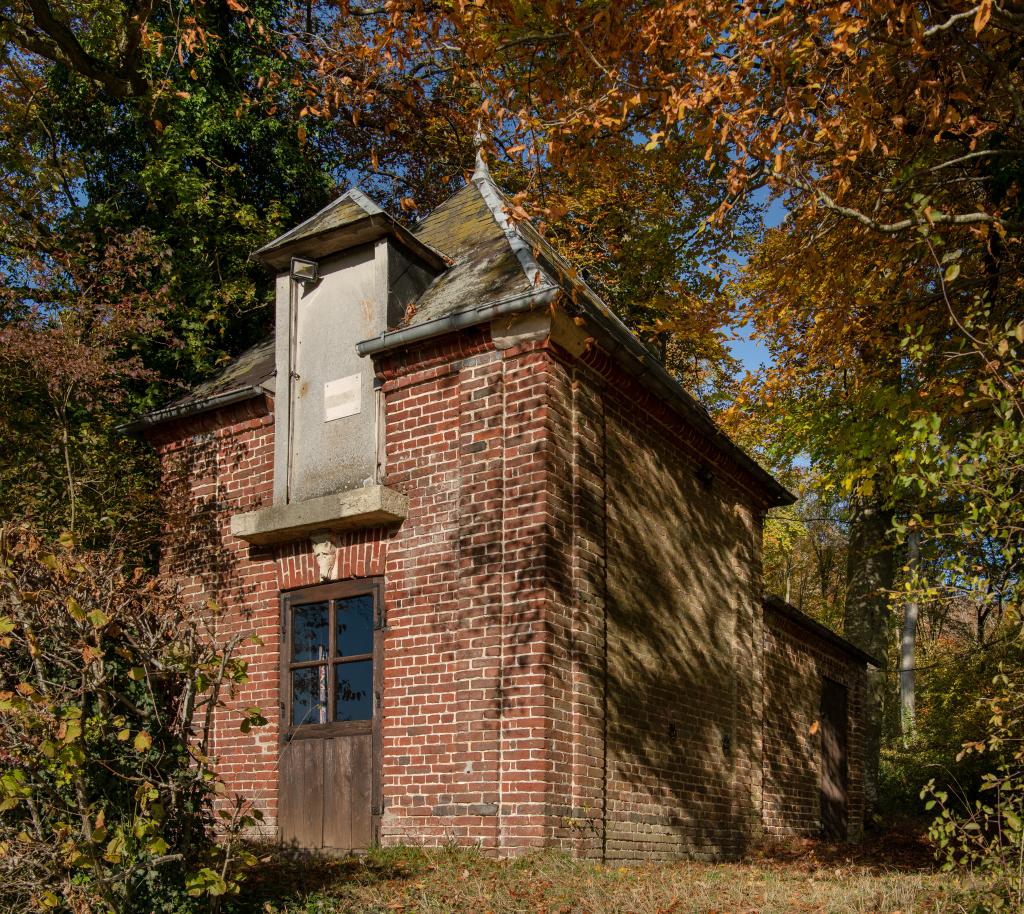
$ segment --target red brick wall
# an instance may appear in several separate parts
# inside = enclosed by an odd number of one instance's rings
[[[465,338],[457,351],[432,346],[382,365],[387,416],[387,484],[409,495],[409,514],[400,531],[387,568],[383,783],[386,802],[381,834],[384,841],[474,841],[488,848],[539,845],[545,841],[545,772],[547,767],[544,674],[549,665],[543,587],[545,450],[543,392],[546,383],[537,353],[497,353],[482,334],[474,348]]]
[[[386,411],[386,483],[409,496],[409,514],[401,527],[354,532],[340,538],[338,577],[385,576],[382,841],[437,844],[451,839],[506,851],[554,843],[584,855],[622,859],[734,853],[759,834],[761,805],[760,530],[756,495],[749,481],[719,465],[710,488],[698,481],[697,469],[713,458],[713,448],[593,350],[578,359],[547,341],[496,349],[487,330],[476,330],[387,357],[378,364]],[[244,737],[231,713],[219,720],[215,747],[230,787],[258,801],[272,826],[276,815],[279,591],[319,583],[309,541],[274,547],[251,547],[229,535],[230,515],[272,503],[273,421],[270,402],[242,405],[159,431],[170,507],[166,569],[179,576],[187,599],[218,603],[213,619],[220,636],[255,631],[263,643],[241,645],[253,678],[232,701],[237,709],[259,704],[272,724]]]
[[[561,367],[542,346],[533,343],[496,351],[482,334],[475,349],[464,338],[457,352],[433,346],[382,363],[387,413],[387,484],[410,495],[409,515],[397,538],[388,567],[384,745],[385,840],[470,840],[502,849],[594,841],[595,830],[574,822],[573,810],[594,812],[601,783],[600,721],[592,715],[601,702],[573,687],[584,675],[571,607],[573,553],[573,437],[564,400],[553,392],[566,381]]]
[[[551,842],[554,795],[553,718],[547,689],[553,671],[546,571],[558,557],[547,521],[551,440],[547,430],[548,357],[537,349],[495,351],[484,332],[403,355],[381,366],[387,415],[386,482],[409,496],[409,516],[400,528],[349,533],[339,549],[339,579],[384,574],[386,619],[383,718],[383,840],[434,843],[455,840],[508,849]],[[218,635],[259,632],[262,645],[243,644],[241,654],[249,661],[253,681],[234,698],[233,708],[261,705],[272,724],[255,735],[242,736],[232,713],[219,720],[215,748],[228,786],[258,801],[272,826],[276,813],[279,591],[319,582],[308,541],[277,547],[251,547],[229,535],[230,515],[272,503],[273,421],[268,409],[247,405],[163,430],[157,442],[164,460],[170,506],[165,568],[180,579],[185,599],[216,602]]]
[[[865,670],[835,647],[770,608],[764,611],[765,714],[764,721],[764,790],[763,813],[766,834],[773,836],[818,836],[821,827],[818,779],[820,759],[818,722],[822,679],[827,677],[848,687],[848,726],[847,735],[849,840],[858,841],[863,833],[863,729]]]
[[[228,698],[228,711],[217,716],[212,747],[229,790],[252,800],[264,814],[268,831],[276,822],[280,611],[280,591],[319,582],[309,542],[277,547],[253,547],[231,536],[229,529],[232,514],[254,510],[272,503],[274,436],[272,400],[245,403],[160,430],[152,436],[163,462],[168,530],[162,557],[163,569],[178,581],[182,598],[198,605],[209,605],[209,625],[220,643],[240,636],[236,655],[248,662],[250,681]],[[344,577],[365,577],[383,574],[386,550],[393,531],[370,530],[340,536],[338,569]],[[270,724],[244,735],[238,728],[242,709],[259,705]]]
[[[578,852],[625,860],[732,854],[758,836],[760,819],[760,681],[756,642],[760,629],[760,533],[755,500],[746,483],[719,466],[710,489],[698,481],[697,471],[708,458],[675,416],[651,398],[612,363],[592,353],[578,360],[555,348],[552,399],[554,460],[552,504],[567,506],[552,518],[556,544],[572,568],[556,567],[550,576],[553,613],[564,621],[562,688],[550,688],[551,700],[563,703],[558,718],[567,722],[562,750],[576,763],[560,769],[568,828]]]

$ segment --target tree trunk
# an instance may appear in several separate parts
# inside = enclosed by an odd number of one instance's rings
[[[844,631],[847,639],[879,661],[880,668],[869,667],[867,677],[864,787],[866,816],[870,816],[876,804],[886,675],[890,637],[889,599],[888,592],[894,583],[894,559],[889,533],[892,523],[892,512],[884,507],[877,498],[855,499],[851,505],[850,536],[847,569],[847,590],[844,617]]]
[[[915,650],[919,611],[919,605],[916,597],[904,604],[900,659],[900,685],[901,733],[905,746],[912,739],[916,726],[915,657]],[[908,533],[907,546],[907,566],[911,578],[918,572],[920,559],[920,531],[913,530]]]

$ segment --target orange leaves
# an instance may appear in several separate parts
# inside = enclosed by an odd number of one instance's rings
[[[543,210],[546,217],[551,221],[557,221],[567,214],[568,210],[568,206],[565,201],[560,200],[549,203]]]
[[[939,10],[927,5],[825,3],[773,6],[685,0],[659,8],[603,9],[599,24],[587,8],[536,11],[526,16],[512,0],[495,0],[483,15],[457,19],[453,43],[467,58],[453,64],[478,86],[481,72],[488,78],[482,112],[489,98],[516,99],[508,105],[523,136],[541,134],[561,167],[584,169],[595,138],[614,131],[633,136],[651,153],[673,136],[695,137],[734,195],[742,195],[756,185],[765,164],[774,162],[777,175],[834,175],[834,202],[853,192],[855,172],[885,174],[895,156],[929,154],[936,144],[971,143],[1013,122],[1009,104],[991,88],[1010,73],[984,75],[985,65],[962,66],[962,61],[979,59],[966,45],[983,28],[993,69],[998,71],[1015,37],[999,28],[992,0],[979,3],[969,17],[943,28]],[[787,148],[785,168],[776,156],[781,143]],[[895,202],[887,221],[897,220],[901,203]],[[528,68],[531,76],[527,87],[517,77]],[[546,40],[562,29],[563,40]],[[824,212],[824,198],[815,201]]]
[[[973,21],[973,27],[976,34],[980,34],[988,23],[991,17],[993,4],[993,0],[982,0],[978,5],[976,14]]]

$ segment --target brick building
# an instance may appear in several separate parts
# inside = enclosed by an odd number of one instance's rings
[[[276,333],[187,397],[135,423],[162,454],[170,523],[164,562],[190,600],[216,603],[213,617],[221,635],[253,631],[261,642],[242,644],[252,680],[237,697],[237,707],[261,706],[270,726],[243,735],[229,713],[218,722],[215,749],[228,785],[256,801],[280,840],[308,847],[359,849],[371,843],[474,843],[498,852],[552,844],[586,856],[618,860],[733,855],[763,835],[820,834],[856,841],[862,826],[862,720],[866,655],[790,607],[761,593],[761,527],[766,510],[792,500],[778,483],[733,443],[530,226],[508,224],[500,192],[481,162],[470,183],[410,230],[354,189],[256,254],[277,276]]]

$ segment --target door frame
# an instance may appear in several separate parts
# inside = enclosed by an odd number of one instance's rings
[[[323,739],[344,735],[371,734],[371,839],[374,844],[379,844],[381,819],[383,812],[382,773],[382,712],[384,637],[386,629],[386,615],[384,605],[384,580],[381,575],[289,589],[280,591],[279,708],[278,781],[281,776],[280,757],[288,744],[299,739]],[[290,612],[293,605],[342,598],[371,594],[374,601],[373,678],[372,716],[370,721],[345,721],[320,724],[303,724],[296,727],[291,724],[291,663],[292,631]],[[277,794],[280,803],[281,792],[279,783]]]

